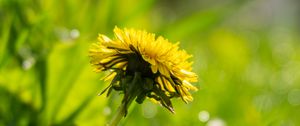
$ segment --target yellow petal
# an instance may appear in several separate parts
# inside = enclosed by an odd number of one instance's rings
[[[155,59],[152,58],[146,55],[142,55],[142,58],[146,61],[152,65],[156,65],[156,63]]]
[[[190,83],[188,81],[184,80],[182,82],[183,86],[184,86],[190,90],[192,90],[197,91],[198,89]]]
[[[168,80],[164,79],[163,78],[164,84],[165,84],[167,89],[168,89],[168,91],[172,92],[176,92],[174,88]]]
[[[165,68],[166,67],[160,64],[159,66],[158,64],[158,69],[161,74],[167,77],[170,77],[170,74],[169,71]]]
[[[165,90],[161,77],[157,77],[157,82],[160,86],[162,90]]]
[[[102,80],[106,81],[111,80],[115,77],[117,73],[115,72],[113,72],[111,73],[102,79]]]
[[[184,70],[186,69],[182,69],[179,71],[186,75],[191,76],[195,76],[195,73]]]
[[[122,42],[124,42],[124,40],[122,36],[122,34],[119,30],[118,32],[115,32],[115,36],[118,37],[116,38]]]
[[[193,97],[191,96],[183,96],[183,98],[186,103],[189,102],[193,101]]]
[[[112,40],[106,36],[105,35],[99,34],[98,40],[101,42],[111,42]]]
[[[156,65],[151,65],[151,69],[154,74],[157,73],[158,69]]]

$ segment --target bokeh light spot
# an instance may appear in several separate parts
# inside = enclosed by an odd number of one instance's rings
[[[199,112],[198,117],[198,119],[202,122],[207,122],[209,120],[210,116],[209,112],[208,112],[204,110],[204,111]]]
[[[110,115],[111,113],[111,108],[107,106],[105,108],[104,106],[103,113],[105,115]]]
[[[80,35],[80,34],[79,30],[75,29],[72,29],[70,32],[70,37],[73,39],[75,39],[79,37]]]
[[[210,120],[207,124],[207,126],[226,126],[226,124],[223,120],[219,118],[217,118]]]

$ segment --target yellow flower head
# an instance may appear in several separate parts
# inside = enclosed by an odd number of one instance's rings
[[[104,80],[110,80],[111,84],[101,93],[104,93],[108,88],[108,96],[112,90],[121,91],[124,93],[123,103],[128,104],[135,99],[138,103],[142,103],[145,98],[147,97],[159,103],[172,112],[174,112],[170,99],[174,97],[181,97],[184,102],[192,101],[194,99],[189,92],[189,90],[198,90],[190,82],[197,82],[197,75],[191,71],[192,69],[191,64],[193,63],[186,60],[191,57],[183,50],[179,50],[179,43],[173,44],[159,35],[156,39],[155,34],[144,31],[132,29],[120,29],[116,27],[114,28],[115,39],[111,39],[104,35],[99,34],[99,42],[92,44],[88,54],[91,58],[91,63],[97,72],[109,70],[111,71],[109,75],[104,78]]]

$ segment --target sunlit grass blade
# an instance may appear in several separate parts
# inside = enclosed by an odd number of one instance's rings
[[[225,12],[209,10],[211,11],[199,12],[197,12],[189,16],[178,21],[171,25],[166,27],[163,31],[163,34],[167,34],[165,35],[167,36],[174,39],[184,38],[189,35],[196,32],[204,31],[208,29],[217,25],[223,18],[224,13]]]
[[[134,20],[136,17],[146,13],[149,12],[150,8],[151,10],[155,4],[153,4],[157,1],[155,0],[145,0],[143,1],[142,1],[138,3],[135,6],[134,4],[134,9],[125,16],[125,20],[124,18],[121,23],[125,25],[126,24],[132,20]]]
[[[5,58],[7,54],[6,55],[7,51],[7,44],[9,40],[11,26],[12,20],[10,15],[9,17],[7,17],[6,21],[1,22],[3,23],[3,26],[1,27],[0,28],[3,28],[0,30],[2,30],[1,32],[0,39],[1,43],[0,41],[0,68],[1,68],[4,61],[4,57]]]
[[[71,113],[70,114],[68,117],[61,122],[55,125],[60,126],[74,125],[75,121],[75,120],[81,113],[86,107],[94,97],[92,96],[88,96],[80,105],[78,108]]]

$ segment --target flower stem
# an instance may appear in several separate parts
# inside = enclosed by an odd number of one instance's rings
[[[133,80],[130,83],[130,84],[132,88],[130,88],[129,92],[131,93],[126,97],[126,93],[125,96],[124,95],[125,99],[125,102],[122,101],[122,103],[119,107],[116,113],[113,117],[111,121],[109,122],[108,126],[117,126],[117,125],[125,114],[126,114],[127,110],[132,102],[137,96],[142,91],[138,90],[138,88],[140,86],[141,78],[141,73],[137,72],[135,72]]]
[[[107,126],[117,126],[117,125],[124,116],[126,112],[126,111],[132,102],[133,100],[133,98],[131,98],[127,104],[127,106],[125,102],[124,102],[119,106],[117,111],[116,113],[111,120]]]
[[[114,115],[112,119],[109,123],[108,126],[117,126],[117,125],[122,118],[122,116],[123,118],[126,110],[126,108],[125,103],[122,103],[119,107],[116,114]]]

